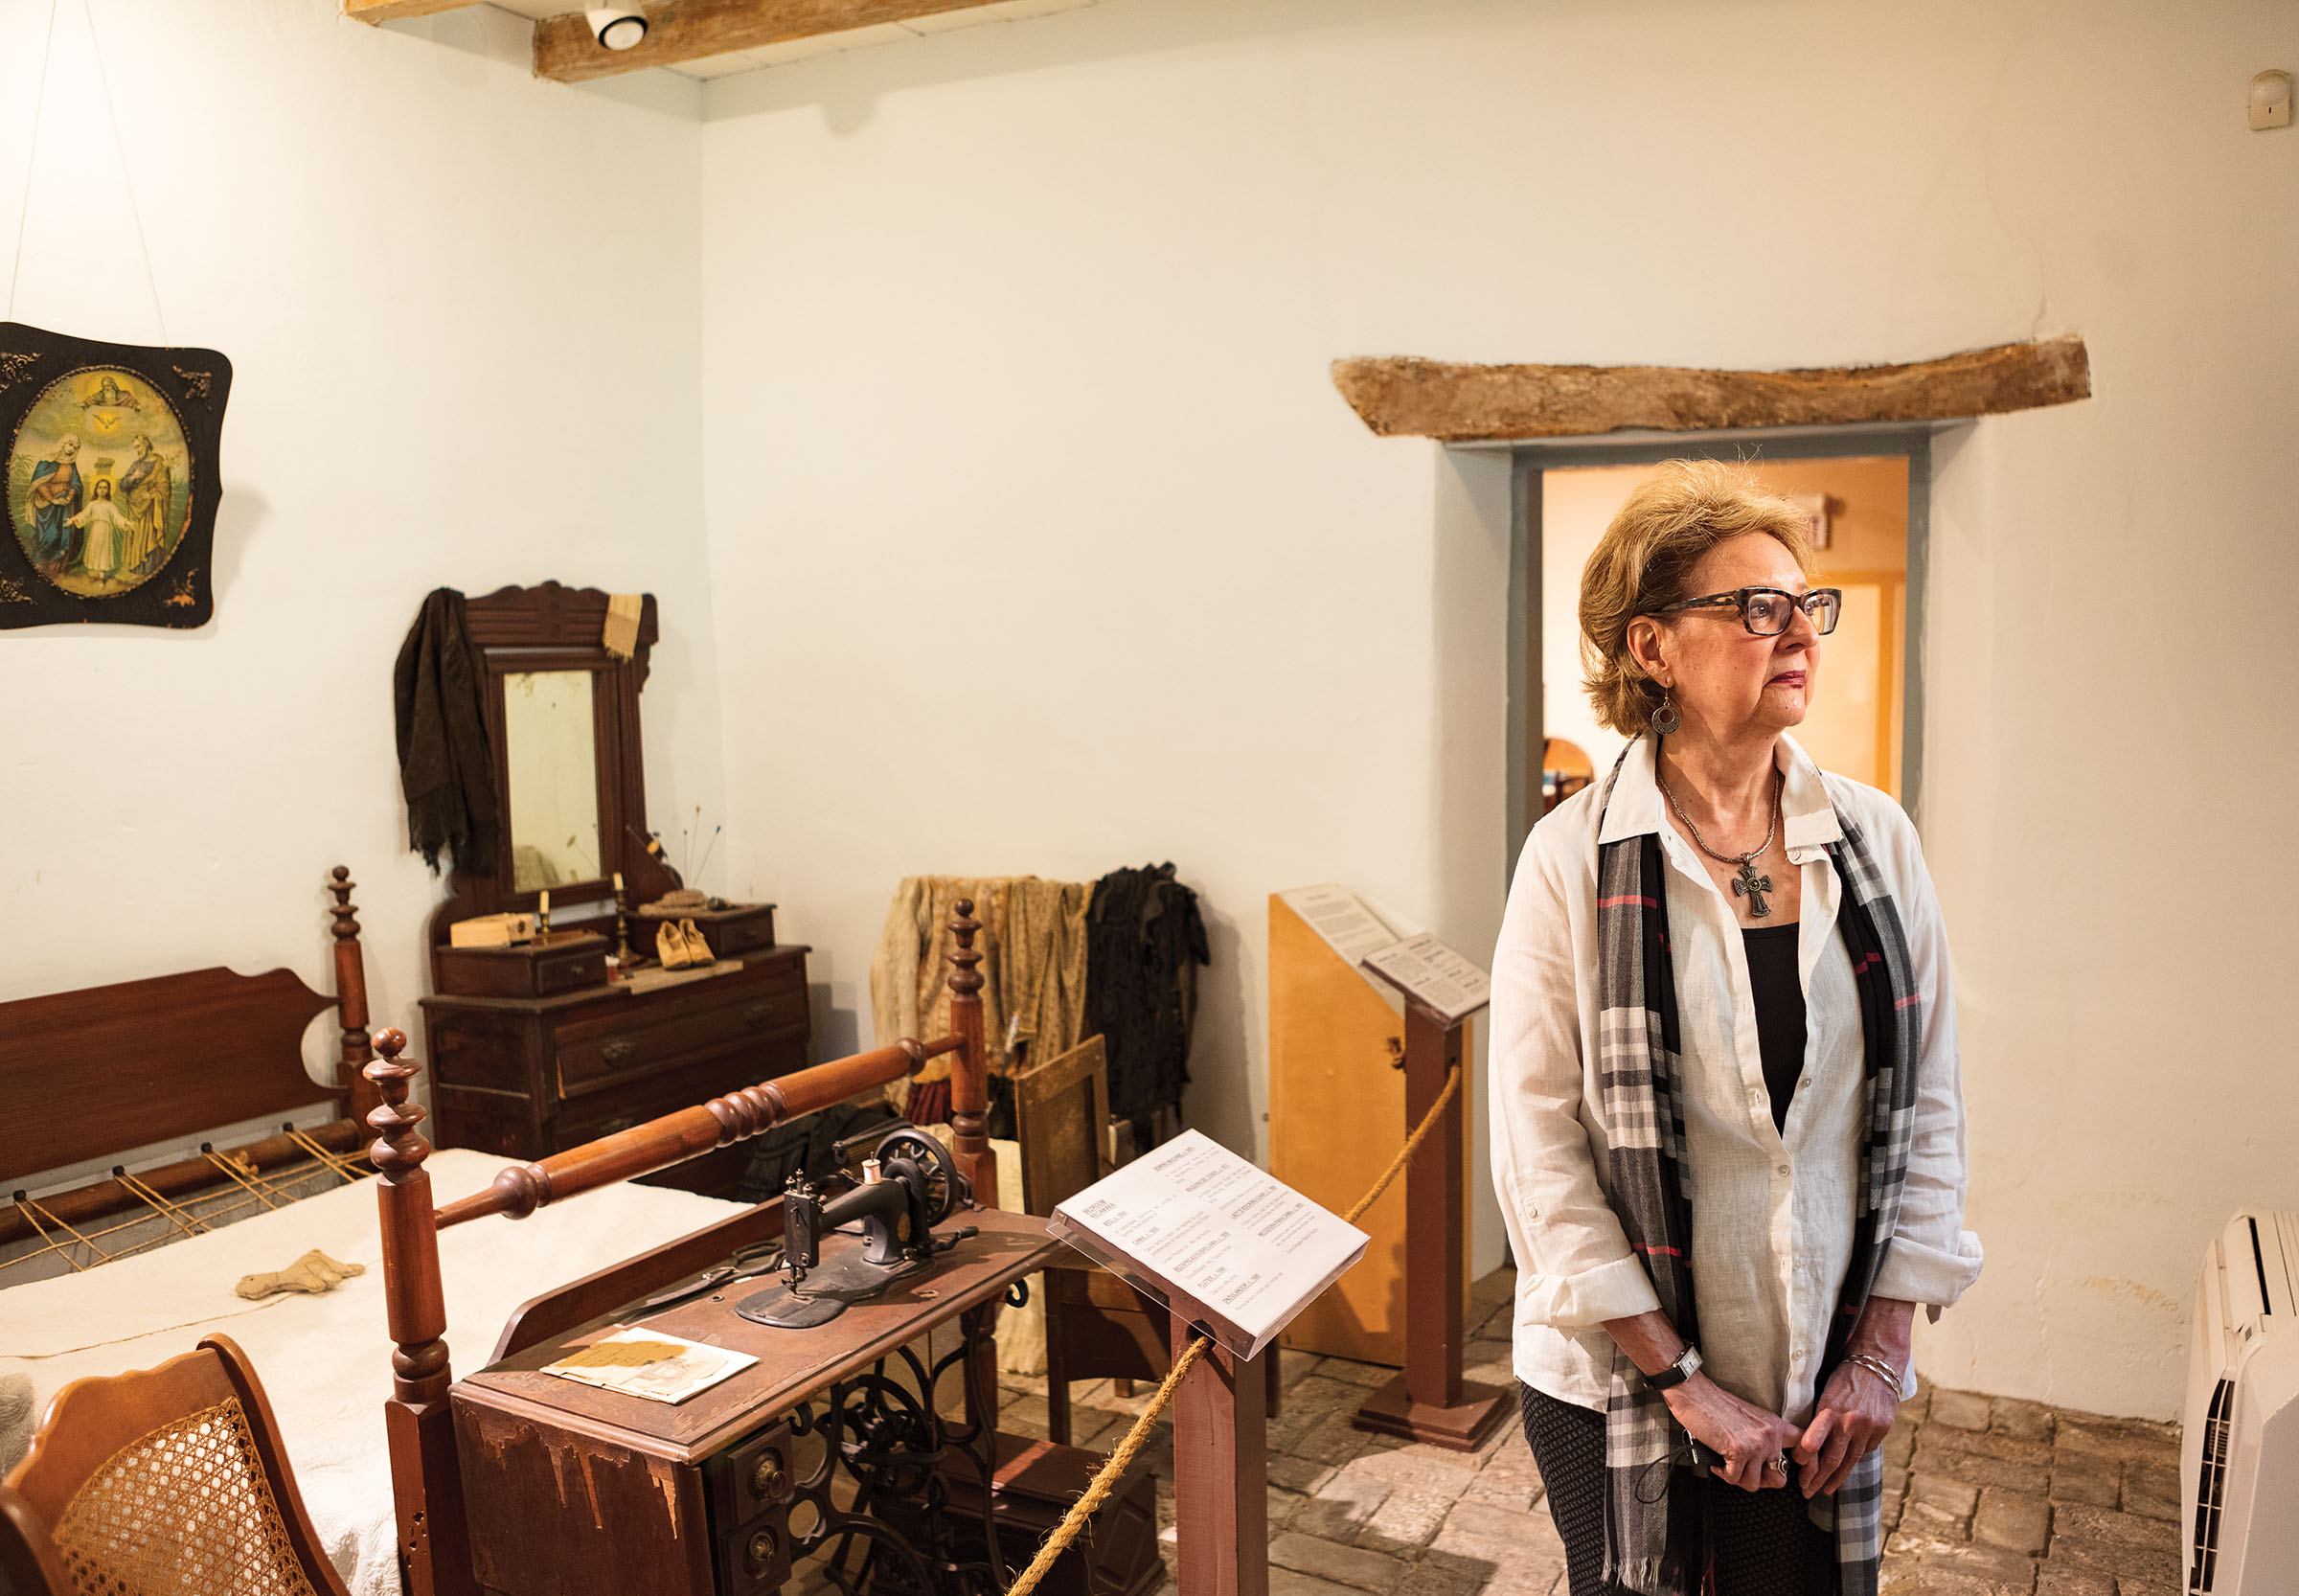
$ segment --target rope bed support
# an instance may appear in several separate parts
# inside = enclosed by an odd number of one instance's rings
[[[342,1184],[354,1184],[376,1173],[355,1157],[334,1151],[309,1133],[286,1125],[280,1133],[307,1155],[305,1161],[279,1166],[266,1175],[244,1150],[202,1150],[197,1158],[218,1172],[216,1183],[188,1197],[167,1193],[138,1174],[116,1166],[107,1177],[136,1203],[113,1222],[82,1229],[47,1205],[19,1192],[9,1198],[39,1243],[0,1259],[0,1275],[54,1254],[74,1273],[166,1245],[177,1238],[168,1230],[108,1249],[102,1242],[161,1219],[184,1239],[209,1233],[252,1211],[277,1209],[300,1200],[302,1183],[330,1174]],[[93,1257],[84,1263],[76,1253],[80,1248]]]
[[[1029,1596],[1108,1498],[1172,1401],[1183,1379],[1213,1343],[1208,1335],[1194,1336],[1136,1421],[1029,1564],[1007,1590],[1006,1596]],[[1462,1069],[1455,1063],[1440,1095],[1379,1178],[1342,1218],[1353,1223],[1374,1204],[1400,1174],[1445,1114],[1459,1087]]]
[[[187,1208],[177,1204],[123,1168],[113,1171],[113,1177],[163,1217],[167,1219],[189,1237],[204,1233],[209,1227]]]

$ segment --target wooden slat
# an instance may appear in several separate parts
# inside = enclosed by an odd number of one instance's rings
[[[1466,365],[1401,356],[1346,358],[1332,363],[1332,381],[1363,421],[1377,435],[1424,437],[1453,444],[1597,434],[1632,429],[1683,430],[1912,422],[1977,417],[2069,402],[2090,396],[2087,352],[2081,336],[2008,344],[1912,364],[1758,372],[1644,366]]]
[[[344,0],[344,13],[353,19],[373,24],[393,20],[429,15],[468,8],[478,0]]]
[[[561,82],[575,82],[922,17],[976,9],[993,0],[666,0],[644,7],[649,29],[640,45],[613,52],[599,44],[580,10],[537,21],[534,42],[535,75]],[[437,9],[435,0],[366,0],[376,5],[413,4]]]

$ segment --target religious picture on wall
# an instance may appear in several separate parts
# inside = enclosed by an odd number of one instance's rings
[[[211,618],[210,560],[219,486],[216,453],[232,368],[213,351],[102,344],[0,321],[0,434],[8,444],[1,482],[12,537],[0,538],[0,628],[80,622],[194,627]]]

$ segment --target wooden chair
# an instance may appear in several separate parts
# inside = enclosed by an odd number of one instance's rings
[[[0,1484],[0,1596],[68,1596],[71,1588],[49,1542],[44,1528],[22,1497],[10,1488]]]
[[[1048,1432],[1055,1444],[1070,1445],[1072,1429],[1068,1387],[1073,1381],[1102,1379],[1162,1381],[1170,1367],[1170,1316],[1116,1276],[1072,1254],[1069,1264],[1046,1268],[1042,1280],[1047,1356]],[[1097,1035],[1069,1051],[1013,1077],[1026,1213],[1049,1217],[1056,1205],[1111,1173],[1107,1077],[1104,1039]],[[1267,1411],[1274,1417],[1279,1407],[1278,1357],[1268,1357]]]
[[[349,1596],[345,1585],[323,1554],[287,1463],[277,1424],[252,1366],[232,1339],[212,1334],[193,1351],[149,1370],[74,1381],[59,1391],[0,1498],[0,1568],[11,1539],[20,1539],[19,1565],[40,1569],[57,1596],[133,1591],[138,1596]]]

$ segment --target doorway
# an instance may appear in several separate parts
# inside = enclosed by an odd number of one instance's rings
[[[1811,713],[1793,735],[1823,768],[1877,786],[1916,814],[1922,773],[1922,637],[1931,429],[1850,427],[1792,433],[1716,433],[1515,445],[1516,540],[1512,583],[1511,868],[1526,834],[1547,809],[1608,770],[1628,740],[1599,726],[1582,689],[1577,605],[1582,566],[1628,493],[1671,459],[1715,459],[1736,465],[1764,490],[1796,500],[1811,517],[1820,584],[1844,589],[1842,619],[1823,649]]]

